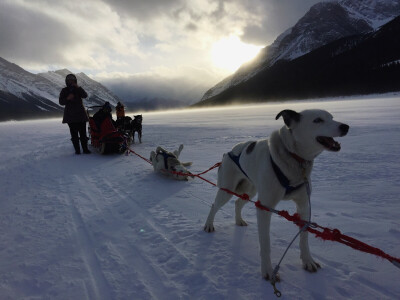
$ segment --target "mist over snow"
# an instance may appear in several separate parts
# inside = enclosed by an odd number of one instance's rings
[[[186,107],[199,101],[207,89],[218,81],[220,78],[207,71],[193,68],[183,70],[178,69],[171,73],[164,71],[161,75],[157,73],[148,73],[133,75],[118,75],[114,77],[113,74],[103,74],[93,77],[103,84],[122,100],[128,108],[137,109],[155,109],[181,107]]]

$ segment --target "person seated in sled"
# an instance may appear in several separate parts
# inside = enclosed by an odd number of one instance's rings
[[[110,118],[111,121],[114,126],[116,125],[114,119],[113,121],[111,113],[112,109],[111,106],[109,102],[105,102],[105,104],[93,115],[93,119],[98,129],[100,129],[102,123],[106,118]]]

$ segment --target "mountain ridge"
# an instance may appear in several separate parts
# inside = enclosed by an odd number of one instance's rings
[[[10,62],[0,56],[0,121],[10,120],[14,119],[18,120],[30,118],[54,117],[62,114],[64,108],[58,104],[59,93],[64,86],[65,88],[65,74],[73,73],[67,69],[63,69],[36,74],[31,73],[14,63]],[[107,101],[115,106],[120,100],[101,84],[95,81],[83,73],[77,73],[78,83],[88,92],[88,97],[85,101],[85,105],[100,105]]]
[[[320,2],[312,6],[308,12],[292,27],[280,34],[272,44],[262,49],[255,59],[242,65],[235,73],[229,76],[207,91],[200,100],[203,101],[216,95],[232,87],[248,80],[260,72],[272,66],[280,60],[292,60],[333,41],[344,37],[376,30],[380,26],[389,21],[398,15],[400,11],[400,0],[384,1],[386,0],[330,0],[332,1]]]
[[[294,99],[321,98],[325,97],[357,95],[392,92],[400,91],[400,40],[400,15],[374,32],[346,37],[332,42],[293,60],[281,60],[269,68],[262,71],[248,80],[230,88],[211,98],[199,102],[194,106],[221,105],[235,102],[248,103],[248,102],[275,101]]]

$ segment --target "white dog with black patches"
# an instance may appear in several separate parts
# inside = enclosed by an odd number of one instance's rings
[[[186,169],[187,166],[191,166],[193,162],[187,162],[183,163],[179,161],[179,157],[182,150],[184,146],[181,144],[178,150],[170,152],[161,147],[157,147],[156,152],[152,151],[150,155],[150,160],[152,163],[154,170],[155,171],[178,180],[187,180],[191,173]],[[187,174],[189,175],[182,175]]]
[[[249,195],[251,200],[258,192],[258,199],[265,207],[274,208],[280,200],[293,200],[296,204],[297,212],[303,220],[309,220],[309,201],[305,181],[311,182],[310,177],[313,165],[313,161],[323,150],[327,150],[336,152],[340,150],[340,144],[332,138],[345,136],[349,129],[348,125],[334,121],[332,115],[326,111],[320,110],[306,110],[299,113],[291,110],[283,110],[276,116],[276,120],[282,116],[285,124],[281,129],[273,132],[269,139],[247,142],[236,145],[231,152],[224,154],[221,167],[218,172],[218,187],[228,189],[236,193]],[[257,218],[260,248],[262,276],[268,280],[272,278],[273,272],[270,256],[270,227],[271,213],[257,209]],[[300,235],[300,255],[304,269],[314,273],[320,266],[311,256],[308,244],[308,231],[303,231]],[[204,227],[205,232],[214,232],[214,218],[218,210],[231,199],[232,195],[222,190],[218,191]],[[236,224],[240,226],[247,226],[246,222],[242,219],[241,211],[247,201],[238,198],[235,203],[235,214]]]

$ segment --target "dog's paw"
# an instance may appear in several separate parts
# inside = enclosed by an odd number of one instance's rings
[[[268,274],[268,273],[262,277],[266,280],[269,281],[273,280],[272,279],[272,271],[271,274]],[[281,281],[279,273],[278,272],[275,276],[275,282],[279,282]]]
[[[239,226],[248,226],[248,224],[242,219],[238,220],[236,220],[236,225]]]
[[[303,268],[307,271],[313,273],[313,272],[317,272],[318,268],[321,268],[320,264],[311,259],[312,260],[304,261],[303,262]]]
[[[263,264],[262,262],[261,267],[261,271],[262,277],[266,280],[271,280],[272,278],[273,272],[274,274],[274,269],[273,269],[271,264]],[[276,276],[276,281],[280,281],[280,277],[278,273]]]
[[[215,231],[215,229],[213,225],[214,224],[206,224],[204,227],[204,231],[210,233]]]

